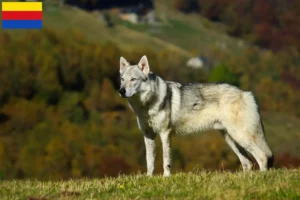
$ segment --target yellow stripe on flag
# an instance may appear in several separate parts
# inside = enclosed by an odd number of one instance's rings
[[[2,2],[2,11],[42,11],[42,2]]]

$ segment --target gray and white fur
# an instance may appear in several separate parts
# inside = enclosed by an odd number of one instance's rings
[[[191,84],[183,84],[164,80],[151,72],[147,57],[143,56],[137,65],[130,65],[122,56],[120,60],[120,68],[121,86],[119,92],[121,97],[128,98],[130,106],[137,116],[138,127],[143,131],[146,149],[147,175],[153,175],[155,158],[155,138],[158,134],[162,140],[163,154],[163,160],[164,176],[169,176],[172,164],[171,153],[171,134],[190,134],[210,129],[220,130],[226,141],[238,157],[244,170],[251,170],[253,165],[248,153],[252,154],[258,163],[261,171],[267,170],[273,164],[273,155],[266,141],[264,131],[256,102],[251,92],[243,91],[234,86],[227,84],[203,84],[199,83]]]

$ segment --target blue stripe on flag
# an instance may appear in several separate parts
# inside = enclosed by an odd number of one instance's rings
[[[5,29],[41,29],[42,27],[42,20],[2,20],[2,28]]]

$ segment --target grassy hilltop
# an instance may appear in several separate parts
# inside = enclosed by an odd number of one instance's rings
[[[64,181],[48,182],[44,182],[32,180],[16,181],[2,181],[0,184],[0,195],[2,200],[23,199],[40,200],[63,199],[146,199],[225,199],[246,200],[261,199],[259,200],[270,199],[275,200],[280,199],[295,200],[300,198],[300,184],[299,180],[300,174],[300,170],[291,170],[281,169],[261,173],[255,172],[238,172],[234,173],[226,172],[210,172],[178,173],[168,178],[164,178],[160,176],[149,177],[142,175],[135,175],[121,176],[117,178],[91,179],[84,179]]]

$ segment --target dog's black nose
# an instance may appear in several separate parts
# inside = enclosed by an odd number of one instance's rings
[[[125,88],[121,88],[119,91],[119,92],[121,96],[125,96],[126,91]]]

